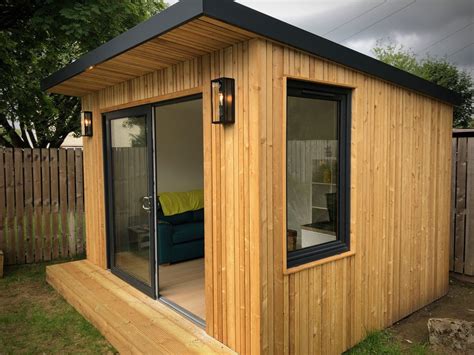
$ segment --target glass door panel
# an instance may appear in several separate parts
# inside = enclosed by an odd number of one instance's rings
[[[111,270],[119,276],[151,296],[155,297],[155,256],[154,247],[153,208],[154,201],[152,180],[153,174],[151,142],[151,123],[150,106],[110,113],[106,115],[106,120],[108,139],[107,149],[109,206],[108,204],[109,218],[108,228],[109,234],[109,253]]]

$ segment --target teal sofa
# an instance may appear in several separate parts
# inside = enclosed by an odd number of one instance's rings
[[[165,264],[174,263],[197,258],[204,256],[204,208],[199,210],[186,212],[169,216],[165,216],[161,210],[158,211],[158,251],[160,264]]]

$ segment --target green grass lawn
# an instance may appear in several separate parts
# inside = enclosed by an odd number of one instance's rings
[[[360,343],[345,353],[347,355],[358,355],[381,354],[394,355],[401,354],[424,355],[432,354],[432,353],[425,344],[414,343],[401,345],[400,341],[392,335],[390,331],[386,330],[371,333]]]
[[[116,353],[114,349],[100,333],[78,313],[58,294],[45,282],[45,271],[47,263],[12,267],[6,269],[4,278],[0,280],[0,354],[8,354],[79,353],[83,354]]]

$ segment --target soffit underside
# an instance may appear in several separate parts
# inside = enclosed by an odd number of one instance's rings
[[[83,72],[62,82],[47,91],[54,93],[58,93],[73,96],[82,96],[131,79],[142,76],[151,72],[169,67],[175,64],[193,59],[250,39],[258,36],[249,32],[207,17],[200,17],[178,27],[162,35],[137,46],[104,62],[89,68]]]

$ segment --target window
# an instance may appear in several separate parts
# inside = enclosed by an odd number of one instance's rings
[[[349,174],[350,152],[350,110],[351,90],[327,86],[323,86],[301,81],[288,80],[287,115],[286,177],[287,183],[287,267],[292,267],[341,253],[349,250],[349,188],[350,178]]]

